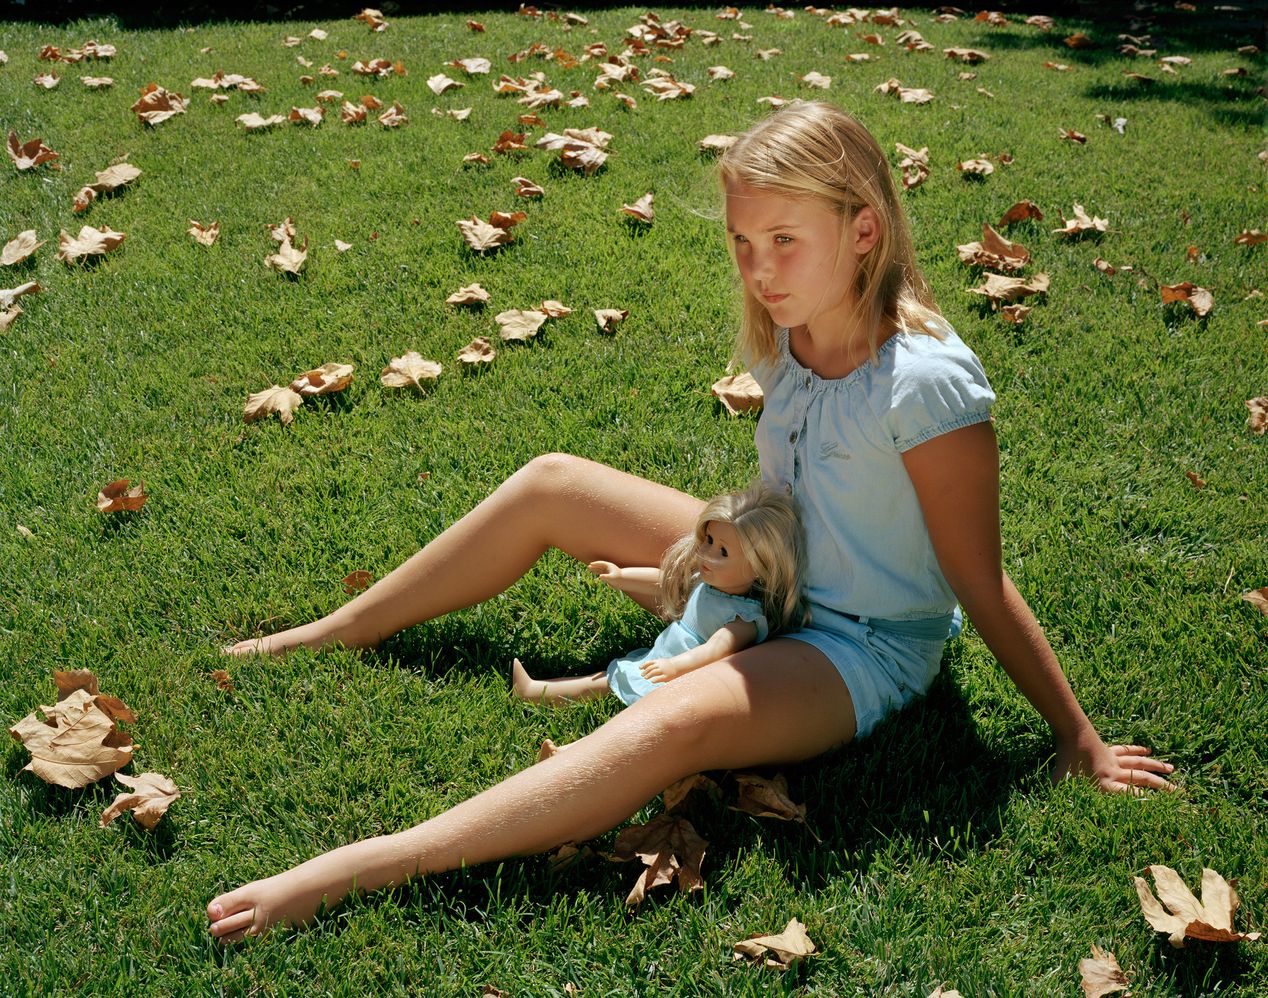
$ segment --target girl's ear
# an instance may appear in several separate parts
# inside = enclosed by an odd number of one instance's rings
[[[874,209],[870,206],[864,206],[856,214],[850,222],[851,229],[850,240],[851,247],[856,254],[862,255],[869,251],[881,238],[881,225],[879,217]]]

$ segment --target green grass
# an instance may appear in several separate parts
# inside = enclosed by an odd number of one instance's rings
[[[1169,7],[1158,53],[1193,55],[1175,78],[1115,53],[1117,25],[1062,22],[1053,33],[911,18],[934,47],[972,46],[993,55],[967,83],[941,54],[896,52],[890,27],[871,64],[845,65],[863,32],[749,10],[750,46],[707,10],[660,12],[726,38],[716,49],[689,42],[666,68],[698,87],[692,100],[658,103],[635,87],[636,111],[591,88],[595,67],[505,60],[531,44],[616,46],[641,9],[592,12],[588,29],[491,13],[476,36],[458,15],[396,20],[382,36],[349,19],[321,23],[330,39],[282,47],[314,22],[126,32],[107,20],[55,27],[3,25],[0,126],[60,151],[62,172],[0,170],[0,241],[30,227],[50,242],[30,262],[0,271],[0,287],[42,283],[0,342],[0,714],[9,724],[52,699],[51,669],[90,668],[137,712],[135,770],[168,773],[185,794],[155,831],[96,821],[114,789],[61,790],[20,772],[27,753],[9,742],[0,787],[0,990],[8,994],[475,994],[487,983],[517,995],[680,994],[926,995],[941,983],[969,995],[1072,994],[1092,943],[1114,950],[1139,995],[1262,995],[1268,987],[1265,944],[1173,950],[1139,916],[1130,877],[1152,863],[1172,864],[1193,885],[1205,864],[1241,881],[1241,927],[1264,929],[1268,904],[1268,620],[1238,597],[1267,583],[1265,440],[1247,430],[1244,400],[1268,392],[1265,346],[1264,249],[1234,246],[1238,231],[1264,227],[1262,57],[1238,57],[1227,34],[1184,25]],[[311,928],[224,951],[206,936],[203,906],[214,894],[343,842],[418,822],[529,763],[541,738],[574,739],[613,713],[610,703],[547,712],[507,697],[508,659],[580,674],[652,636],[657,624],[556,555],[498,600],[400,635],[376,650],[232,662],[233,694],[209,680],[224,642],[308,620],[345,600],[339,579],[357,568],[382,576],[537,452],[568,450],[707,496],[753,474],[752,421],[727,418],[708,392],[725,367],[736,315],[710,163],[694,150],[706,133],[741,131],[768,94],[815,96],[791,78],[814,69],[834,77],[827,97],[858,114],[883,144],[929,145],[933,176],[906,196],[922,262],[947,314],[982,358],[997,392],[1006,565],[1046,628],[1081,701],[1106,738],[1147,743],[1176,764],[1182,793],[1131,800],[1044,779],[1051,735],[971,631],[952,645],[932,694],[862,743],[786,772],[818,835],[702,802],[693,817],[709,842],[703,895],[656,893],[632,916],[622,905],[633,871],[598,861],[553,875],[540,857],[465,871],[349,903]],[[607,168],[588,178],[562,171],[544,151],[463,169],[463,154],[486,150],[522,109],[489,81],[541,69],[560,89],[588,94],[592,107],[542,112],[551,130],[596,125],[615,134]],[[1021,328],[1007,325],[964,290],[978,282],[954,251],[1021,197],[1038,201],[1047,217],[1011,229],[1053,284]],[[412,121],[398,130],[325,124],[244,135],[232,119],[314,103],[295,54],[323,63],[342,47],[350,56],[326,87],[402,101]],[[331,360],[358,365],[344,397],[307,403],[291,425],[241,423],[245,395]],[[196,90],[187,115],[147,129],[127,109],[148,81],[182,92],[217,69],[257,76],[269,93],[215,108]],[[576,310],[472,377],[452,358],[475,335],[495,335],[493,314],[557,297]],[[822,954],[784,976],[731,964],[730,943],[800,917]],[[529,214],[509,248],[482,258],[463,247],[454,220],[519,207]],[[124,247],[93,265],[70,268],[54,259],[57,232],[87,223],[127,232]],[[58,90],[34,88],[41,45],[75,46],[90,38],[119,46],[113,62],[63,67]],[[269,224],[290,215],[311,241],[307,269],[294,281],[265,269]],[[409,348],[446,365],[425,397],[381,388],[377,371]],[[73,216],[72,193],[122,153],[145,172],[134,185]],[[141,514],[107,521],[93,507],[98,488],[118,477],[143,478],[151,497]],[[437,99],[424,84],[452,58],[489,56],[495,71]],[[1217,305],[1207,320],[1161,304],[1152,280],[1210,287]],[[1049,233],[1076,201],[1111,222],[1101,240],[1068,243]],[[956,161],[1008,150],[1016,160],[979,184],[959,177]],[[872,90],[891,75],[938,95],[929,106],[905,106]],[[366,82],[348,72],[353,59],[403,59],[410,75]],[[618,208],[654,190],[658,220],[646,233],[629,226]],[[482,312],[444,305],[448,293],[477,280],[494,295]],[[222,222],[221,242],[207,250],[184,235],[188,218]],[[597,333],[589,309],[629,308],[615,337]],[[523,173],[547,187],[541,202],[518,202],[509,179]],[[1098,48],[1073,52],[1060,42],[1074,28],[1091,33]],[[1097,255],[1136,271],[1106,278],[1091,265]],[[84,75],[113,75],[113,90],[85,92]],[[1124,136],[1097,122],[1097,113],[1129,119]],[[1152,89],[1129,84],[1127,68],[1159,77]],[[705,68],[723,62],[734,80],[711,84]],[[1086,133],[1084,147],[1058,140],[1058,126]],[[429,113],[471,105],[465,124]]]

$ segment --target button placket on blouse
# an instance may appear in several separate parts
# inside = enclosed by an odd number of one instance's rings
[[[801,476],[801,453],[804,447],[797,447],[799,442],[804,445],[806,433],[806,421],[811,398],[811,389],[813,385],[813,376],[808,372],[804,375],[803,390],[796,393],[796,402],[793,413],[794,418],[788,439],[793,454],[792,471],[792,481],[785,486],[786,493],[793,494],[793,484],[798,482]]]

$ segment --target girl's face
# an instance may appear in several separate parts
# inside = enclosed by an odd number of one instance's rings
[[[729,183],[726,188],[727,229],[733,244],[739,272],[747,290],[766,307],[774,323],[794,329],[801,326],[828,343],[853,332],[853,298],[851,290],[859,256],[871,248],[880,231],[874,211],[864,207],[846,226],[846,239],[842,240],[842,217],[817,200],[786,197],[738,183]]]
[[[705,524],[704,537],[698,549],[697,558],[701,578],[716,589],[733,595],[746,595],[756,582],[756,575],[742,549],[737,532],[733,524],[717,521],[709,521]]]

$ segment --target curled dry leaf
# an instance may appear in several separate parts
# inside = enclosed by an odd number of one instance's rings
[[[54,705],[39,707],[46,718],[42,720],[33,712],[9,728],[10,734],[31,753],[32,759],[24,768],[47,782],[74,789],[82,787],[114,772],[130,761],[133,748],[131,737],[117,729],[115,721],[136,722],[134,713],[118,698],[99,693],[96,677],[88,669],[53,673],[59,697]]]
[[[1018,305],[1005,305],[1000,310],[1001,316],[1007,321],[1015,325],[1021,325],[1024,321],[1026,317],[1032,309],[1028,306]]]
[[[165,121],[176,115],[185,113],[190,100],[177,93],[168,91],[162,87],[150,82],[141,92],[141,97],[130,107],[145,124],[156,125]]]
[[[288,117],[277,113],[266,118],[255,112],[251,112],[239,116],[235,119],[238,124],[242,125],[245,130],[252,131],[270,128],[285,123]]]
[[[662,793],[665,811],[670,812],[678,808],[694,790],[701,790],[716,798],[720,797],[722,791],[715,781],[704,775],[698,773],[683,778],[670,785]]]
[[[511,309],[501,312],[494,318],[498,325],[501,338],[506,341],[524,341],[534,337],[542,325],[550,317],[543,311]]]
[[[1099,234],[1108,230],[1108,220],[1097,217],[1090,217],[1080,204],[1073,204],[1073,217],[1068,219],[1061,213],[1063,227],[1051,231],[1056,234],[1075,237],[1093,233]]]
[[[998,225],[1004,227],[1032,218],[1039,220],[1043,219],[1043,213],[1033,201],[1023,200],[1012,205],[1001,218]]]
[[[1057,130],[1059,138],[1079,144],[1086,144],[1087,140],[1085,135],[1074,130],[1062,127]]]
[[[1246,592],[1241,595],[1241,599],[1249,603],[1268,616],[1268,587],[1264,587],[1259,589]]]
[[[434,94],[439,95],[449,90],[462,88],[466,85],[458,81],[454,80],[442,73],[431,76],[426,82]]]
[[[399,102],[394,101],[392,106],[378,116],[377,121],[382,125],[386,127],[398,127],[408,123],[409,119]]]
[[[210,678],[215,682],[218,689],[225,692],[233,692],[234,688],[234,683],[228,671],[223,669],[218,669],[210,672]]]
[[[1030,254],[1021,244],[1007,241],[994,229],[985,222],[982,228],[983,233],[981,242],[959,245],[957,249],[961,261],[971,265],[1012,270],[1022,269],[1030,260]]]
[[[1129,983],[1112,952],[1102,950],[1094,944],[1091,946],[1092,957],[1080,960],[1078,967],[1081,977],[1081,985],[1086,998],[1101,998],[1105,995],[1126,990]]]
[[[322,123],[326,112],[324,107],[319,107],[304,108],[293,106],[287,120],[297,124],[305,123],[315,127]]]
[[[110,483],[101,489],[97,498],[96,507],[101,513],[130,512],[141,510],[149,496],[144,491],[144,485],[141,481],[135,486],[130,486],[129,479],[124,478]]]
[[[13,305],[4,311],[0,311],[0,332],[6,331],[16,320],[23,313],[23,309],[19,306]]]
[[[781,933],[775,935],[755,936],[734,944],[733,960],[747,960],[754,963],[764,961],[765,966],[782,970],[787,970],[798,961],[816,953],[816,947],[810,939],[803,924],[793,917]]]
[[[469,368],[491,363],[496,355],[496,351],[489,340],[485,337],[476,337],[457,354],[457,359]]]
[[[983,52],[971,49],[951,47],[943,49],[944,54],[950,59],[957,60],[970,65],[977,64],[989,60],[990,56]]]
[[[1256,229],[1252,230],[1244,230],[1233,239],[1234,245],[1256,245],[1268,241],[1268,234]]]
[[[707,844],[687,819],[675,815],[661,814],[644,825],[626,828],[618,835],[613,853],[620,862],[639,858],[648,867],[638,878],[626,899],[626,905],[637,906],[644,899],[647,889],[677,881],[680,893],[704,889],[701,868]]]
[[[972,293],[982,294],[991,300],[993,307],[1001,303],[1015,301],[1031,295],[1048,292],[1049,278],[1046,273],[1037,274],[1030,278],[1012,278],[989,273],[984,275],[985,283],[980,287],[968,289]]]
[[[491,62],[486,58],[475,57],[475,58],[456,59],[446,64],[452,67],[461,69],[470,75],[483,74],[487,74],[491,72]]]
[[[345,124],[365,123],[367,116],[367,109],[347,101],[343,101],[340,111],[341,121]]]
[[[45,73],[40,74],[34,77],[34,82],[37,86],[47,90],[52,90],[58,86],[61,78],[57,74],[50,71]]]
[[[334,246],[338,252],[342,253],[352,248],[353,244],[345,242],[337,238],[334,241]]]
[[[341,580],[345,594],[349,595],[368,588],[374,580],[373,574],[364,570],[357,570],[350,573]]]
[[[654,220],[653,194],[648,192],[633,204],[622,204],[622,212],[645,224],[650,225]]]
[[[760,387],[750,372],[744,372],[737,375],[728,375],[715,382],[711,388],[712,394],[719,398],[725,408],[733,417],[745,412],[761,411],[764,403],[764,397]]]
[[[60,164],[54,162],[59,158],[59,154],[43,144],[41,138],[35,138],[20,144],[15,131],[8,132],[7,147],[9,155],[19,171],[29,169],[42,164],[51,164],[53,169],[60,169]]]
[[[1160,296],[1163,303],[1181,302],[1188,305],[1198,317],[1204,317],[1208,314],[1213,306],[1213,296],[1209,290],[1195,285],[1188,280],[1175,285],[1159,285]]]
[[[527,178],[522,176],[513,178],[511,182],[517,185],[516,194],[521,197],[528,198],[540,197],[544,196],[544,189],[540,186]]]
[[[128,163],[124,162],[112,165],[105,170],[97,172],[95,183],[83,187],[75,195],[73,209],[76,213],[84,211],[99,194],[108,193],[128,184],[141,175],[142,170]]]
[[[0,266],[10,266],[21,262],[31,256],[37,248],[45,244],[45,241],[38,240],[36,230],[26,230],[21,232],[13,239],[6,243],[0,253]]]
[[[818,843],[822,841],[808,826],[805,819],[806,807],[791,801],[786,780],[782,774],[777,774],[773,780],[749,773],[737,773],[736,778],[739,787],[738,804],[731,809],[761,817],[769,817],[801,823]]]
[[[509,227],[498,226],[482,220],[475,215],[468,219],[455,221],[465,240],[474,251],[481,252],[512,242]]]
[[[478,282],[462,287],[450,295],[445,301],[449,304],[482,304],[490,300],[490,294]]]
[[[114,85],[114,78],[106,77],[85,76],[81,78],[81,83],[86,87],[90,89],[103,89]]]
[[[1195,489],[1201,489],[1206,487],[1207,482],[1194,472],[1192,471],[1186,471],[1185,474]]]
[[[830,89],[832,80],[831,77],[826,76],[815,71],[811,71],[802,76],[795,77],[799,82],[808,87],[826,90]]]
[[[32,281],[23,284],[13,289],[0,289],[0,307],[7,308],[15,303],[17,299],[25,295],[42,291],[43,290],[38,282]]]
[[[1246,400],[1245,404],[1249,410],[1248,425],[1251,430],[1257,434],[1262,435],[1268,430],[1268,395]]]
[[[59,251],[56,258],[69,264],[93,255],[102,255],[115,249],[125,241],[126,234],[112,231],[106,225],[96,229],[86,224],[74,238],[63,230],[59,234]]]
[[[267,255],[264,261],[266,265],[280,272],[298,275],[306,261],[307,255],[308,237],[306,236],[302,245],[297,247],[291,242],[290,238],[282,239],[276,253]]]
[[[934,98],[934,94],[929,89],[903,87],[900,81],[895,78],[891,78],[874,88],[876,92],[884,94],[896,94],[903,103],[923,104],[931,102]]]
[[[1157,931],[1169,933],[1169,942],[1173,947],[1183,948],[1186,939],[1199,939],[1212,942],[1254,941],[1260,937],[1258,932],[1242,934],[1232,930],[1232,921],[1240,902],[1235,889],[1236,881],[1228,882],[1214,870],[1203,868],[1201,885],[1202,899],[1200,904],[1175,871],[1163,865],[1153,865],[1146,869],[1154,878],[1158,894],[1156,899],[1143,878],[1133,877],[1143,916]]]
[[[244,422],[252,422],[263,418],[275,412],[283,424],[288,425],[292,422],[294,411],[302,405],[303,398],[288,387],[274,385],[269,388],[249,395],[244,411]]]
[[[199,245],[210,246],[217,242],[220,232],[220,223],[215,221],[206,226],[199,222],[191,219],[188,233]]]
[[[984,158],[975,158],[957,163],[957,170],[961,171],[964,175],[988,176],[994,172],[994,166],[990,161]]]
[[[146,829],[152,829],[163,816],[171,804],[181,796],[174,783],[161,774],[147,771],[134,778],[115,773],[115,779],[132,790],[127,793],[120,793],[101,815],[100,824],[102,828],[126,811],[132,811],[133,818]]]
[[[289,386],[290,390],[305,397],[329,394],[345,390],[351,382],[355,367],[349,364],[340,364],[331,362],[323,365],[319,368],[308,371],[296,378]]]
[[[549,318],[561,318],[571,314],[573,310],[558,300],[544,300],[540,306],[540,311],[544,312]]]
[[[424,382],[434,381],[442,372],[443,368],[439,363],[424,359],[421,355],[414,351],[410,351],[400,357],[393,358],[388,366],[383,369],[380,380],[384,386],[396,388],[413,386],[421,391],[425,386]]]
[[[708,74],[711,80],[725,80],[734,78],[735,72],[725,65],[716,65],[708,67]]]
[[[338,90],[328,89],[316,93],[316,99],[320,102],[327,103],[331,103],[342,100],[344,94]]]
[[[700,140],[697,144],[698,148],[701,152],[718,154],[728,149],[738,141],[738,136],[722,134],[711,134]]]
[[[593,311],[600,332],[615,332],[615,326],[628,317],[628,310],[618,309],[598,309]]]

